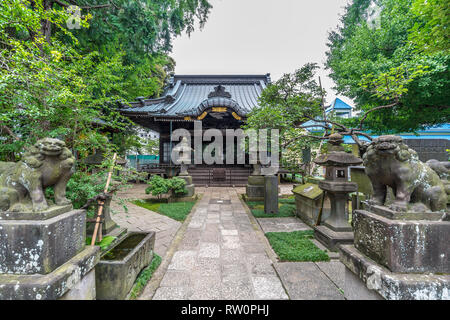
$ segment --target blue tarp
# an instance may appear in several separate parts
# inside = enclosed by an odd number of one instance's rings
[[[155,164],[159,163],[159,156],[151,155],[128,155],[127,158],[131,167],[136,168],[136,161],[139,160],[139,165],[150,164]]]

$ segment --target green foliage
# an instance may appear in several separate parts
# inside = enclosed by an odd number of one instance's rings
[[[0,138],[0,160],[14,161],[19,158],[24,145],[28,145],[45,136],[57,137],[65,141],[68,147],[81,159],[99,149],[110,150],[114,149],[123,155],[128,148],[142,147],[136,139],[127,137],[135,134],[128,119],[121,116],[116,109],[116,101],[131,101],[137,96],[156,97],[161,93],[169,72],[173,70],[175,62],[168,55],[173,37],[184,31],[192,32],[196,19],[204,25],[211,7],[207,0],[160,0],[156,1],[140,0],[135,1],[121,0],[112,2],[79,0],[74,3],[83,8],[79,29],[68,29],[66,22],[70,16],[66,8],[66,1],[40,0],[32,1],[4,0],[0,6]]]
[[[305,136],[306,130],[299,128],[299,125],[321,114],[322,110],[321,106],[322,102],[322,92],[319,85],[314,78],[318,66],[314,63],[308,63],[291,74],[285,74],[281,79],[270,85],[262,92],[259,101],[259,107],[253,110],[249,115],[244,129],[276,129],[280,130],[281,145],[289,144],[284,148],[282,148],[282,162],[283,166],[291,169],[300,171],[300,166],[303,162],[301,157],[303,148],[312,147],[318,145],[317,141]],[[316,156],[313,152],[312,157]]]
[[[149,187],[147,187],[145,191],[147,195],[151,193],[154,196],[158,196],[158,198],[160,198],[162,194],[167,194],[169,191],[169,185],[167,182],[167,180],[158,175],[153,175],[151,179],[148,181]]]
[[[247,202],[247,206],[248,205],[254,217],[259,218],[266,218],[289,217],[295,217],[296,213],[295,199],[279,199],[279,210],[278,214],[266,214],[264,211],[264,202]]]
[[[313,262],[322,261],[329,261],[330,259],[328,255],[325,251],[321,250],[310,240],[314,238],[312,229],[305,231],[283,232],[272,232],[266,233],[266,237],[268,238],[269,242],[281,261],[309,261]]]
[[[145,287],[152,276],[161,263],[162,259],[159,255],[155,254],[154,254],[151,262],[148,267],[147,267],[139,274],[131,291],[130,295],[130,299],[133,300],[137,298],[144,290]]]
[[[113,241],[117,239],[117,237],[111,236],[107,236],[102,238],[102,241],[99,242],[98,240],[95,244],[95,245],[100,246],[101,250],[103,251],[107,249]],[[92,237],[87,237],[86,240],[86,245],[91,245],[92,239]]]
[[[448,89],[450,82],[448,40],[445,36],[449,28],[444,28],[446,16],[444,12],[449,10],[446,1],[398,0],[355,0],[346,8],[346,12],[342,18],[342,26],[330,33],[329,38],[326,66],[331,70],[330,77],[336,82],[338,92],[353,99],[362,113],[375,107],[397,103],[395,106],[375,111],[369,114],[363,128],[376,133],[396,133],[416,131],[427,126],[448,122],[450,118],[450,109],[448,105],[450,94]],[[380,11],[376,24],[369,23],[368,18],[370,13],[369,6],[372,2],[379,5]],[[358,124],[360,119],[345,120],[347,126]],[[435,37],[430,33],[432,28],[440,35]]]
[[[149,199],[147,200],[138,200],[131,202],[134,204],[152,211],[162,214],[171,218],[178,221],[184,221],[191,211],[196,202],[181,202],[165,203],[160,200]]]
[[[414,0],[412,3],[411,11],[419,20],[414,25],[409,36],[409,40],[415,45],[418,50],[428,53],[433,53],[442,50],[448,52],[450,48],[450,31],[449,27],[450,23],[450,7],[447,0]]]
[[[186,193],[185,187],[186,185],[186,181],[180,178],[176,177],[169,179],[165,179],[158,175],[154,175],[148,182],[149,186],[146,190],[146,194],[150,194],[150,193],[154,196],[158,196],[160,199],[162,195],[167,193],[172,192],[177,195],[181,195]]]

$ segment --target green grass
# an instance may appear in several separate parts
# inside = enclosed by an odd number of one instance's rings
[[[279,199],[279,214],[266,214],[264,211],[264,202],[247,202],[247,203],[254,217],[259,218],[266,218],[289,217],[295,217],[296,213],[295,199],[285,198],[281,198],[283,199]]]
[[[184,221],[192,209],[196,202],[183,202],[165,203],[155,199],[150,199],[148,200],[138,200],[132,201],[132,203],[139,206],[166,216],[178,221]]]
[[[154,254],[153,258],[149,266],[146,268],[139,274],[133,287],[130,294],[130,299],[134,300],[135,299],[142,293],[149,280],[150,280],[153,274],[160,264],[162,260],[161,257],[156,254]]]
[[[272,232],[266,233],[266,237],[268,238],[269,242],[281,261],[299,261],[304,262],[309,261],[313,262],[320,261],[329,261],[330,259],[326,251],[320,250],[310,239],[314,238],[313,234],[314,230],[308,230],[306,231],[282,232]]]

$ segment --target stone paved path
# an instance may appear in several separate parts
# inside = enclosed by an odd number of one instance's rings
[[[237,190],[233,188],[209,188],[204,190],[203,197],[195,208],[191,219],[153,298],[155,300],[180,299],[205,300],[216,299],[289,299],[272,265],[272,260],[268,257],[264,243],[257,233],[238,197]]]
[[[155,251],[159,256],[164,257],[173,239],[175,234],[181,225],[181,223],[158,213],[153,212],[149,210],[135,205],[127,201],[128,212],[125,211],[119,200],[120,199],[144,199],[152,197],[145,193],[146,184],[135,184],[132,188],[119,192],[114,198],[111,205],[112,213],[112,219],[120,226],[126,228],[130,231],[156,231],[155,246]]]

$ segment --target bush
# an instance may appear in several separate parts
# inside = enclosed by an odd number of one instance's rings
[[[186,193],[185,187],[186,185],[186,181],[180,178],[175,177],[170,179],[164,179],[158,175],[154,175],[148,182],[149,186],[146,190],[146,194],[151,194],[158,197],[158,199],[161,199],[161,196],[170,192],[173,192],[174,194],[181,195]]]

